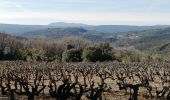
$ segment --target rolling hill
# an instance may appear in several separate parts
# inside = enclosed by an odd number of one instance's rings
[[[168,25],[164,25],[160,26],[159,25],[155,26],[136,26],[116,25],[101,25],[97,26],[89,25],[78,23],[69,23],[59,22],[57,23],[52,23],[48,25],[25,25],[5,24],[0,24],[0,31],[4,31],[9,33],[10,34],[18,36],[26,37],[31,38],[41,38],[50,40],[61,39],[64,37],[71,36],[78,36],[94,42],[109,42],[119,46],[133,46],[143,51],[152,50],[160,51],[164,51],[164,47],[166,49],[165,51],[169,50],[169,46],[165,46],[170,42],[170,29]]]
[[[15,35],[19,35],[26,32],[39,30],[42,29],[46,28],[46,26],[40,25],[25,25],[11,24],[0,24],[0,31],[3,32],[10,33],[8,34]]]
[[[35,31],[25,33],[21,36],[37,38],[41,38],[50,40],[61,39],[64,37],[71,36],[78,36],[94,42],[109,42],[119,46],[133,46],[143,51],[152,50],[159,50],[158,48],[167,43],[170,42],[170,28],[154,29],[147,30],[141,31],[122,32],[120,32],[115,34],[99,32],[97,31],[87,30],[83,28],[50,28],[46,29]]]
[[[83,28],[46,28],[48,29],[44,29],[35,31],[28,32],[21,35],[19,35],[23,37],[34,38],[39,38],[49,40],[56,40],[61,39],[65,37],[72,36],[78,36],[94,42],[101,42],[105,41],[109,42],[114,41],[114,35],[112,34],[107,33],[103,33],[95,31],[87,30]]]
[[[84,33],[88,31],[82,28],[46,28],[48,29],[45,29],[34,31],[29,32],[22,34],[23,38],[24,36],[27,37],[38,38],[53,39],[57,39],[62,38],[68,36],[78,36],[83,34]]]
[[[111,33],[113,34],[121,32],[139,31],[141,31],[155,29],[161,29],[169,27],[168,25],[163,25],[147,26],[136,26],[120,25],[89,25],[78,23],[71,23],[57,22],[53,22],[55,23],[51,23],[47,25],[25,25],[9,24],[0,24],[0,31],[3,31],[11,34],[12,35],[18,35],[18,36],[24,33],[35,31],[48,29],[49,28],[83,28],[87,30],[91,30],[104,33]]]
[[[123,41],[124,45],[127,46],[134,46],[139,49],[143,51],[151,50],[158,51],[160,50],[157,48],[161,48],[161,46],[166,44],[169,43],[170,43],[170,28],[166,28],[164,29],[158,29],[152,30],[148,30],[137,32],[133,32],[119,33],[119,35],[117,35],[117,42],[120,43],[119,41]]]

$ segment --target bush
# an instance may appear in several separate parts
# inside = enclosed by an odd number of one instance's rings
[[[104,61],[108,61],[112,60],[112,56],[110,54],[111,49],[108,43],[102,43],[92,46],[88,46],[83,50],[83,54],[82,57],[84,61],[89,61],[93,62],[100,61],[100,62]]]
[[[81,56],[82,54],[82,50],[78,49],[68,49],[70,50],[65,50],[62,55],[62,61],[65,62],[78,62],[82,61]]]
[[[101,57],[100,59],[102,53],[101,49],[89,46],[90,47],[86,47],[83,51],[83,53],[82,57],[84,61],[90,61],[95,62],[96,61],[100,61]]]
[[[3,51],[0,50],[0,59],[1,61],[4,57],[4,55]]]
[[[24,48],[20,50],[22,57],[23,60],[32,60],[39,61],[44,60],[44,51],[42,49],[32,48]]]

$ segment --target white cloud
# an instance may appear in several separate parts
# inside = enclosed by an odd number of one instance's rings
[[[5,1],[6,0],[1,0],[0,3],[1,1],[0,6],[0,12],[4,11],[5,12],[28,12],[30,11],[23,6],[17,2],[7,0]]]

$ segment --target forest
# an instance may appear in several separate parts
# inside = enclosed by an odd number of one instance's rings
[[[104,42],[93,42],[83,38],[76,36],[71,36],[65,37],[60,40],[57,41],[41,39],[37,38],[28,38],[22,37],[12,36],[1,31],[0,36],[0,60],[9,60],[14,61],[18,60],[29,61],[36,61],[57,62],[101,62],[108,61],[129,62],[135,62],[154,61],[158,61],[167,60],[165,57],[160,54],[156,52],[151,52],[153,53],[147,52],[143,52],[133,47],[119,47],[113,44],[114,43]]]

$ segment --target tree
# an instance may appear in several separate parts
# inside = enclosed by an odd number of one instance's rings
[[[112,56],[110,54],[111,48],[108,43],[99,43],[101,44],[93,45],[94,46],[89,46],[85,47],[85,49],[83,51],[82,57],[84,61],[93,61],[91,62],[102,61],[100,62],[104,61],[107,61],[112,60]]]
[[[93,46],[90,46],[86,47],[83,51],[83,55],[82,56],[85,62],[86,61],[93,61],[91,62],[99,61],[101,56],[102,51],[98,48],[96,48]]]
[[[16,37],[13,37],[5,33],[1,32],[0,33],[0,59],[9,60],[14,60],[22,58],[21,57],[19,50],[20,47],[21,49],[22,45],[19,40],[16,39]]]
[[[54,44],[49,44],[44,48],[45,50],[45,57],[47,61],[52,61],[57,60],[59,62],[63,61],[62,60],[62,53],[63,53],[65,48],[64,48],[63,44],[59,43],[52,43]]]
[[[45,52],[43,49],[39,48],[23,48],[19,51],[21,52],[21,56],[23,60],[31,60],[40,61],[44,60],[44,52]]]
[[[4,58],[4,50],[6,46],[6,42],[8,42],[6,40],[8,36],[8,35],[2,32],[0,32],[0,60]]]
[[[8,42],[8,43],[5,48],[4,51],[4,59],[9,60],[21,60],[21,55],[20,48],[24,47],[23,46],[22,43],[21,43],[15,39],[10,39]]]
[[[79,49],[68,49],[70,50],[65,50],[62,55],[62,61],[65,62],[78,62],[82,61],[81,57],[82,51]]]

